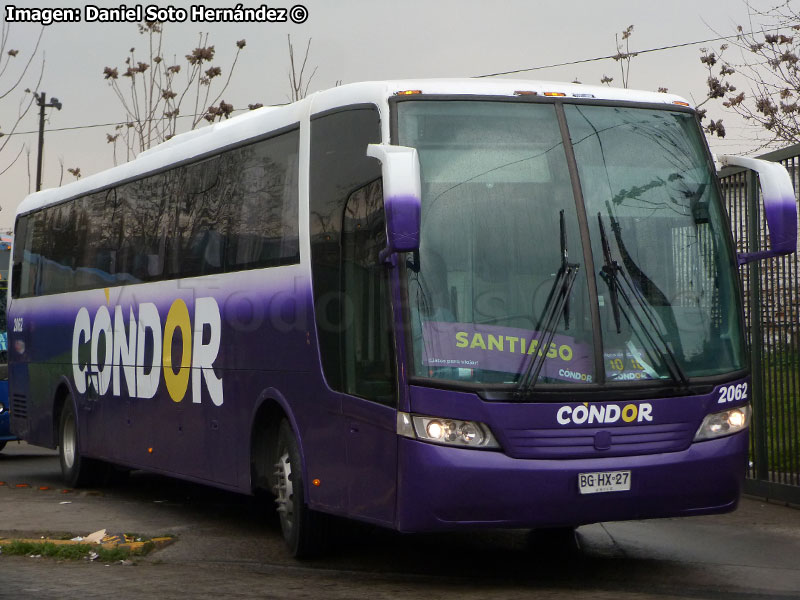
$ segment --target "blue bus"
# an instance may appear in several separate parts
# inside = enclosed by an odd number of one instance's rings
[[[417,80],[357,83],[318,93],[285,107],[268,107],[171,139],[119,167],[26,197],[17,210],[9,312],[12,431],[32,444],[59,449],[63,477],[72,486],[97,484],[112,466],[156,472],[247,494],[272,493],[290,553],[307,557],[324,545],[329,514],[409,532],[480,528],[569,528],[600,521],[720,513],[736,508],[747,458],[750,388],[737,264],[796,250],[796,205],[788,174],[776,165],[724,155],[717,162],[753,168],[761,178],[772,247],[759,253],[736,256],[711,155],[689,102],[670,94],[532,81]]]
[[[10,418],[8,394],[7,339],[6,309],[7,305],[8,277],[11,254],[11,237],[0,237],[0,452],[4,449],[8,441],[12,441],[18,439],[10,431]]]

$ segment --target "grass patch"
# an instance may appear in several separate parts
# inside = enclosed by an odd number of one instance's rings
[[[20,540],[13,540],[0,548],[3,555],[14,556],[38,556],[60,560],[80,560],[85,559],[106,563],[123,561],[131,558],[147,555],[157,547],[153,541],[147,540],[139,547],[133,550],[129,547],[124,546],[120,547],[105,548],[97,545],[79,543],[73,544],[57,544],[49,541],[35,542]]]
[[[37,543],[14,540],[7,545],[3,546],[2,553],[6,555],[19,556],[24,556],[39,555],[43,557],[60,559],[61,560],[77,560],[88,556],[90,552],[94,551],[94,547],[87,544],[70,544],[58,545],[51,542],[37,542]]]
[[[785,351],[766,354],[761,373],[764,389],[763,404],[766,428],[767,462],[770,472],[782,474],[800,474],[800,355],[795,351]]]
[[[96,560],[104,562],[114,562],[127,559],[131,553],[128,549],[115,548],[108,550],[88,544],[55,544],[51,542],[24,542],[20,540],[14,540],[9,544],[3,547],[3,554],[11,556],[41,556],[47,558],[54,558],[58,560],[80,560],[89,557],[90,553],[95,552],[97,556]]]

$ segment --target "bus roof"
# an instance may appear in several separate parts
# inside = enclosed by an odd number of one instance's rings
[[[383,106],[387,99],[401,92],[412,91],[428,95],[467,96],[501,96],[506,97],[525,94],[542,96],[553,95],[590,101],[630,102],[690,106],[683,98],[672,94],[569,83],[529,80],[471,78],[467,79],[421,79],[378,81],[349,84],[314,93],[302,100],[291,104],[259,108],[215,124],[181,134],[139,154],[134,160],[57,188],[52,188],[29,195],[18,206],[16,214],[24,214],[45,206],[105,188],[175,164],[186,161],[267,133],[296,125],[306,116],[347,105],[369,103]]]

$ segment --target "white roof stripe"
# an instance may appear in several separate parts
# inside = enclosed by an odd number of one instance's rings
[[[74,197],[178,163],[300,122],[310,114],[352,104],[369,103],[384,106],[388,98],[402,90],[421,90],[424,94],[458,95],[512,96],[517,91],[535,92],[541,96],[546,92],[562,92],[568,97],[584,97],[589,95],[599,100],[664,104],[687,101],[680,97],[672,94],[568,83],[527,80],[499,79],[418,79],[354,83],[315,93],[303,100],[286,106],[257,109],[222,122],[185,133],[139,154],[135,160],[65,185],[29,195],[18,206],[17,215],[27,213],[50,204]]]

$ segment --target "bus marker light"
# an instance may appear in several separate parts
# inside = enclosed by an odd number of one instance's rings
[[[595,98],[595,94],[585,93],[576,93],[572,95],[574,96],[572,97],[581,98]]]
[[[689,103],[681,101],[677,101],[677,100],[672,102],[673,104],[681,106],[689,107],[690,105]]]
[[[320,487],[321,485],[321,480],[316,478],[312,480],[312,485],[316,486],[314,487]]]
[[[537,91],[523,90],[519,90],[514,92],[514,95],[519,96],[535,96],[539,95]]]
[[[567,93],[559,92],[546,92],[545,91],[544,96],[553,97],[565,97]]]
[[[420,94],[423,92],[420,90],[401,90],[403,91],[399,91],[395,92],[395,95],[413,95]]]
[[[416,437],[414,429],[412,424],[411,417],[408,413],[398,412],[397,415],[397,434],[404,437],[412,438],[412,439]]]
[[[151,447],[149,448],[148,449],[148,453],[152,454],[153,452],[153,448]]]

